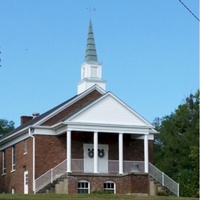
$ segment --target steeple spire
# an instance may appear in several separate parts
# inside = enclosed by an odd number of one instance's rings
[[[86,51],[85,58],[85,62],[95,61],[98,62],[96,50],[95,44],[93,31],[92,24],[92,23],[90,19],[89,26],[88,35],[87,42]]]
[[[94,36],[93,32],[92,23],[90,19],[89,26],[88,36],[87,43],[85,58],[85,62],[81,65],[81,80],[78,84],[78,94],[82,93],[83,92],[94,85],[98,85],[100,87],[105,90],[105,83],[106,83],[102,78],[102,68],[101,63],[98,62],[95,44],[94,40]]]

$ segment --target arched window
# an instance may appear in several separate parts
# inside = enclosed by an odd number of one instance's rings
[[[115,194],[116,192],[116,184],[112,181],[108,181],[104,182],[104,191],[109,191],[107,192],[111,193]]]
[[[89,194],[90,192],[90,182],[89,182],[85,180],[80,180],[78,183],[78,193]]]

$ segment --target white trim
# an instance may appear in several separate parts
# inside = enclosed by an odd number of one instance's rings
[[[28,185],[29,181],[28,172],[27,170],[25,171],[24,172],[24,194],[28,194],[28,189],[29,183]]]
[[[114,186],[113,190],[111,189],[113,188],[106,188],[104,187],[105,192],[106,191],[114,191],[114,194],[116,194],[116,183],[113,181],[105,181],[104,184],[110,183],[115,185]]]
[[[2,175],[5,175],[6,173],[6,150],[4,150],[6,149],[2,150]]]
[[[67,130],[67,138],[66,136],[67,140],[67,144],[66,142],[67,148],[66,147],[67,150],[67,172],[70,173],[71,171],[71,131]]]
[[[76,184],[81,183],[88,183],[88,188],[82,188],[80,187],[79,189],[78,184],[77,187],[78,190],[84,189],[88,190],[88,194],[90,194],[90,182],[86,180],[79,180],[78,183]],[[77,192],[78,192],[78,191],[77,190]],[[81,193],[80,192],[80,194],[81,194]]]
[[[32,168],[33,183],[33,191],[35,195],[36,192],[35,187],[36,189],[35,180],[35,137],[31,134],[31,130],[29,127],[29,132],[28,132],[30,137],[31,137],[33,142],[32,143],[32,152],[33,150],[32,155],[32,165],[33,163]]]
[[[130,112],[137,117],[146,124],[145,127],[148,128],[152,129],[155,127],[152,125],[145,119],[141,116],[135,111],[131,108],[118,98],[110,92],[107,92],[107,93],[93,102],[72,116],[67,119],[67,121],[71,121],[76,117],[87,110],[94,105],[106,98],[108,97],[106,96],[111,96],[113,98]]]
[[[98,173],[98,132],[94,132],[93,138],[93,142],[94,154],[94,173]]]
[[[12,147],[12,157],[11,168],[11,172],[14,172],[16,169],[16,147],[14,144]]]
[[[28,152],[28,142],[26,138],[23,142],[24,148],[23,147],[24,152],[23,155],[26,155]]]
[[[144,140],[144,135],[140,136],[141,135],[136,136],[138,135],[131,135],[131,139],[138,140]],[[154,135],[153,134],[149,134],[148,136],[148,140],[154,140]]]
[[[5,140],[4,142],[0,144],[0,151],[7,148],[12,146],[17,143],[26,139],[29,137],[28,132],[28,131],[22,135],[20,135],[17,137],[13,138],[13,140],[10,140],[6,142]]]
[[[37,135],[56,135],[56,131],[50,126],[31,126],[30,130],[31,129],[32,134]]]
[[[119,137],[118,141],[119,141],[118,145],[119,151],[119,174],[123,174],[123,133],[119,133],[118,137]]]
[[[11,190],[11,194],[15,194],[15,189],[13,187]]]
[[[12,139],[19,136],[16,135],[21,135],[25,133],[27,133],[28,129],[30,126],[29,126],[25,128],[20,130],[21,131],[18,131],[4,138],[0,139],[0,148],[2,145],[2,143],[5,143],[10,140],[14,140]]]
[[[93,131],[101,132],[114,133],[119,132],[123,132],[129,134],[149,134],[149,129],[141,126],[136,126],[112,124],[104,124],[92,123],[68,122],[63,122],[68,125],[67,129],[69,130],[80,131],[88,131],[95,132]]]
[[[149,172],[149,159],[148,144],[148,135],[144,135],[144,166],[145,164],[144,168],[144,172],[147,173]]]

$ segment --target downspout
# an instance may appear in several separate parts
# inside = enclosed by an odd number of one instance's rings
[[[33,156],[32,154],[33,158],[33,166],[31,167],[33,167],[32,171],[33,175],[33,189],[34,195],[36,193],[35,188],[35,138],[32,133],[34,130],[31,129],[33,128],[29,128],[29,136],[32,137],[33,141],[33,147],[32,152],[33,150]]]

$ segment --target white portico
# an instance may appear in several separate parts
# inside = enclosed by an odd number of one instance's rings
[[[157,132],[154,130],[152,125],[125,104],[115,96],[112,93],[108,92],[100,98],[74,115],[69,118],[64,122],[67,126],[67,172],[72,172],[71,167],[71,137],[72,131],[89,132],[93,135],[93,144],[84,144],[84,162],[88,161],[87,160],[86,156],[90,153],[86,151],[91,151],[91,159],[87,158],[89,162],[84,164],[84,172],[103,173],[109,172],[107,171],[109,170],[104,167],[108,165],[108,154],[109,146],[99,144],[98,139],[98,134],[101,133],[105,134],[112,133],[118,134],[118,160],[119,164],[118,171],[119,175],[124,173],[123,164],[124,147],[123,140],[123,134],[130,134],[139,139],[142,139],[144,143],[144,172],[148,173],[149,169],[148,168],[149,159],[148,146],[148,140],[152,140],[154,136],[152,135]],[[105,154],[103,159],[99,158],[99,153],[101,150]],[[89,171],[85,168],[88,164],[90,167]],[[104,164],[100,164],[100,162]]]

